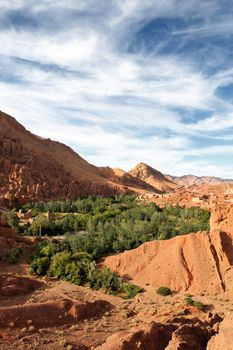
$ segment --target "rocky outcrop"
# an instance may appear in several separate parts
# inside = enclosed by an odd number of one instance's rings
[[[228,232],[233,233],[233,205],[229,205],[219,206],[217,205],[212,211],[210,221],[210,227],[211,231],[221,230],[224,231]]]
[[[95,350],[137,350],[135,349],[145,350],[205,350],[208,342],[212,336],[216,334],[215,328],[219,321],[223,319],[219,317],[213,317],[208,320],[204,321],[194,318],[177,317],[173,320],[170,320],[165,323],[160,323],[152,322],[142,327],[138,327],[131,330],[131,332],[122,332],[109,337],[106,342],[99,347]]]
[[[145,182],[151,186],[163,192],[169,191],[172,190],[178,186],[173,182],[165,177],[162,173],[142,162],[138,164],[128,173],[132,176]]]
[[[216,231],[211,233],[205,232],[195,233],[176,237],[169,240],[164,240],[148,242],[133,250],[105,258],[104,264],[117,273],[122,276],[126,276],[142,286],[150,285],[155,288],[165,285],[176,291],[204,292],[217,293],[226,291],[232,289],[232,279],[226,277],[226,273],[228,274],[232,272],[233,256],[232,235],[229,233]]]
[[[9,239],[16,239],[17,235],[15,231],[10,227],[7,220],[5,216],[0,214],[0,237],[3,237]]]
[[[41,288],[45,285],[41,282],[37,281],[30,278],[22,277],[11,275],[3,275],[1,276],[0,277],[0,295],[3,296],[10,296],[26,294],[36,290],[37,289]]]
[[[232,350],[232,344],[233,324],[233,314],[231,313],[230,312],[220,324],[219,329],[219,333],[211,338],[207,346],[207,350]]]
[[[153,193],[160,193],[162,192],[158,187],[151,185],[145,181],[144,181],[139,178],[128,173],[123,170],[118,168],[102,167],[98,169],[100,169],[102,175],[113,182],[118,184],[123,185],[129,188],[138,190],[138,192],[143,192],[147,191]]]

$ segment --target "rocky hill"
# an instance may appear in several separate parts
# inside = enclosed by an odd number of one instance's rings
[[[157,191],[153,187],[127,174],[120,174],[109,168],[99,168],[90,164],[82,158],[70,148],[61,143],[39,137],[29,132],[12,117],[0,111],[0,206],[14,206],[18,203],[33,201],[55,199],[74,199],[81,196],[96,195],[108,195],[116,193],[139,191]]]
[[[159,240],[148,242],[133,250],[125,252],[115,256],[111,256],[106,258],[104,263],[115,272],[122,276],[126,276],[143,287],[149,286],[156,288],[165,285],[176,291],[186,291],[198,293],[208,292],[213,294],[223,292],[232,294],[233,285],[233,250],[232,245],[233,233],[232,229],[233,205],[226,208],[219,208],[213,211],[210,222],[212,231],[195,233],[176,237],[169,240]]]
[[[113,169],[109,167],[98,167],[89,163],[64,144],[34,135],[28,131],[12,117],[0,111],[0,208],[5,207],[13,207],[24,202],[55,199],[75,199],[79,197],[91,195],[109,195],[119,193],[130,193],[134,192],[142,194],[146,192],[153,195],[168,192],[173,192],[180,186],[191,186],[196,183],[215,184],[219,181],[229,181],[208,177],[185,176],[180,178],[166,176],[144,163],[140,163],[133,169],[127,173],[123,170],[117,168]]]
[[[145,182],[151,186],[160,190],[161,191],[168,191],[172,190],[178,186],[172,181],[164,176],[162,173],[146,164],[142,162],[138,164],[128,173],[132,176]]]

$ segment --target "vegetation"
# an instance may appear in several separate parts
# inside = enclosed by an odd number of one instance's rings
[[[103,289],[108,293],[121,294],[126,298],[132,298],[143,290],[140,287],[125,283],[114,273],[105,267],[101,268],[97,268],[96,264],[91,255],[85,253],[75,253],[69,249],[68,245],[63,243],[56,243],[46,240],[38,244],[30,262],[30,272],[40,275],[47,275],[51,277],[55,277],[60,278],[78,285],[88,285],[93,289]]]
[[[91,255],[93,259],[135,248],[144,242],[159,239],[168,239],[180,235],[201,230],[208,230],[209,226],[209,212],[199,208],[187,208],[167,206],[161,209],[156,204],[152,203],[146,204],[137,202],[134,196],[119,195],[107,198],[95,197],[90,197],[73,201],[58,201],[43,203],[45,202],[24,205],[21,210],[26,211],[31,209],[34,216],[33,222],[21,227],[21,231],[26,235],[39,235],[56,236],[61,235],[66,236],[66,243],[73,252],[85,252]],[[45,214],[48,210],[51,214],[51,218],[48,219]]]
[[[16,248],[15,248],[9,251],[7,255],[7,258],[10,263],[15,264],[18,262],[20,256],[23,252],[22,248],[18,247]]]
[[[102,288],[111,293],[121,293],[127,298],[131,298],[142,291],[139,287],[123,282],[119,277],[106,268],[98,268],[95,261],[100,258],[112,254],[135,248],[147,241],[158,239],[167,239],[180,235],[201,230],[209,230],[209,212],[196,207],[188,208],[167,206],[162,209],[153,203],[142,203],[137,201],[136,196],[123,194],[106,198],[100,197],[91,197],[75,200],[42,202],[24,205],[20,210],[24,213],[32,212],[33,220],[20,223],[20,232],[25,235],[62,236],[58,244],[50,241],[45,241],[39,244],[31,260],[30,269],[32,273],[60,278],[79,285],[87,284],[92,288],[97,289]],[[9,217],[15,217],[15,210]],[[167,292],[162,289],[162,293]]]
[[[16,211],[14,210],[10,210],[6,212],[6,217],[9,225],[17,232],[19,231],[19,219],[17,215],[16,216]]]
[[[205,305],[199,301],[193,299],[191,295],[190,296],[189,294],[185,296],[185,303],[186,305],[190,305],[195,307],[200,310],[202,310],[207,306]]]
[[[129,283],[123,283],[122,288],[122,289],[126,294],[126,299],[134,298],[137,294],[141,293],[145,290],[142,288]]]
[[[170,288],[166,287],[160,287],[156,290],[157,294],[164,296],[168,296],[172,294],[172,292]]]

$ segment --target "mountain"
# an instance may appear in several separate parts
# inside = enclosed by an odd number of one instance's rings
[[[177,186],[173,181],[165,177],[162,173],[146,164],[142,162],[138,164],[128,173],[132,176],[145,182],[151,186],[162,191],[169,191],[175,189]]]
[[[229,182],[233,182],[233,180],[231,179],[223,179],[218,177],[204,176],[199,177],[194,175],[184,175],[179,177],[177,176],[165,175],[166,178],[171,181],[175,183],[179,186],[187,186],[198,185],[211,184],[215,185]]]
[[[136,177],[135,177],[123,170],[119,168],[102,167],[98,167],[102,175],[103,176],[109,180],[115,183],[123,185],[129,188],[129,189],[136,190],[137,188],[137,192],[143,192],[147,191],[153,193],[161,193],[160,189],[153,186]]]
[[[28,131],[12,117],[4,113],[0,112],[0,203],[7,205],[16,205],[18,202],[23,203],[28,201],[56,199],[75,198],[91,194],[100,194],[107,195],[127,190],[121,186],[118,186],[105,179],[98,168],[90,164],[82,158],[70,148],[61,143],[41,138],[33,134]]]
[[[85,196],[92,195],[110,195],[118,193],[141,193],[148,192],[152,194],[168,192],[172,192],[180,186],[190,186],[194,184],[216,184],[230,181],[217,178],[209,177],[200,177],[189,175],[180,177],[166,176],[144,163],[140,163],[128,173],[118,168],[113,169],[109,167],[98,167],[91,164],[81,157],[69,147],[59,142],[37,136],[28,131],[12,117],[0,111],[0,207],[13,206],[31,201],[63,199],[74,199]]]
[[[63,144],[49,139],[44,139],[29,132],[12,117],[0,111],[0,206],[14,206],[18,203],[24,203],[30,201],[34,201],[56,199],[74,199],[81,196],[96,195],[109,195],[117,193],[142,192],[148,191],[153,192],[160,192],[140,179],[135,178],[121,170],[113,169],[107,167],[103,168],[99,168],[89,163],[81,157],[70,148]]]

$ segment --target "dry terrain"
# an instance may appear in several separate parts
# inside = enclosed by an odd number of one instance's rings
[[[13,265],[1,260],[0,297],[0,349],[100,349],[105,350],[137,349],[154,350],[197,349],[230,349],[226,340],[227,334],[232,331],[233,297],[232,290],[233,272],[232,221],[233,207],[222,202],[220,208],[213,210],[211,218],[211,233],[203,232],[181,236],[167,241],[156,241],[147,243],[134,250],[107,258],[103,262],[119,274],[145,288],[145,292],[130,300],[108,295],[100,291],[94,291],[87,287],[82,287],[54,279],[34,277],[28,274],[28,258],[32,252],[33,242],[29,240],[20,238],[12,232],[5,222],[1,224],[1,252],[15,246],[22,246],[24,253],[17,265]],[[184,300],[187,293],[191,294],[195,299],[207,306],[202,310],[186,305]],[[174,293],[170,296],[159,296],[155,290],[162,285],[170,286]]]
[[[43,139],[30,133],[13,118],[1,112],[0,119],[0,210],[18,203],[22,204],[30,200],[70,199],[91,194],[109,195],[114,193],[137,192],[139,201],[152,201],[162,207],[167,204],[180,205],[187,207],[197,206],[211,211],[210,232],[199,232],[173,238],[169,240],[147,242],[136,249],[103,259],[100,263],[107,266],[125,279],[131,281],[144,288],[144,292],[131,299],[126,300],[118,296],[108,295],[101,291],[95,291],[86,286],[82,287],[63,281],[52,278],[40,278],[29,274],[28,260],[38,239],[31,239],[18,236],[3,219],[0,224],[0,350],[73,350],[199,350],[232,350],[231,340],[233,328],[233,183],[219,179],[185,176],[181,178],[167,176],[143,163],[139,163],[133,170],[127,173],[120,169],[112,169],[108,167],[96,167],[88,163],[68,147],[57,142]],[[10,249],[20,247],[24,250],[17,264],[11,264],[6,257]],[[157,295],[156,290],[162,286],[170,287],[173,295],[165,296]],[[200,304],[191,305],[187,304],[187,293]]]

